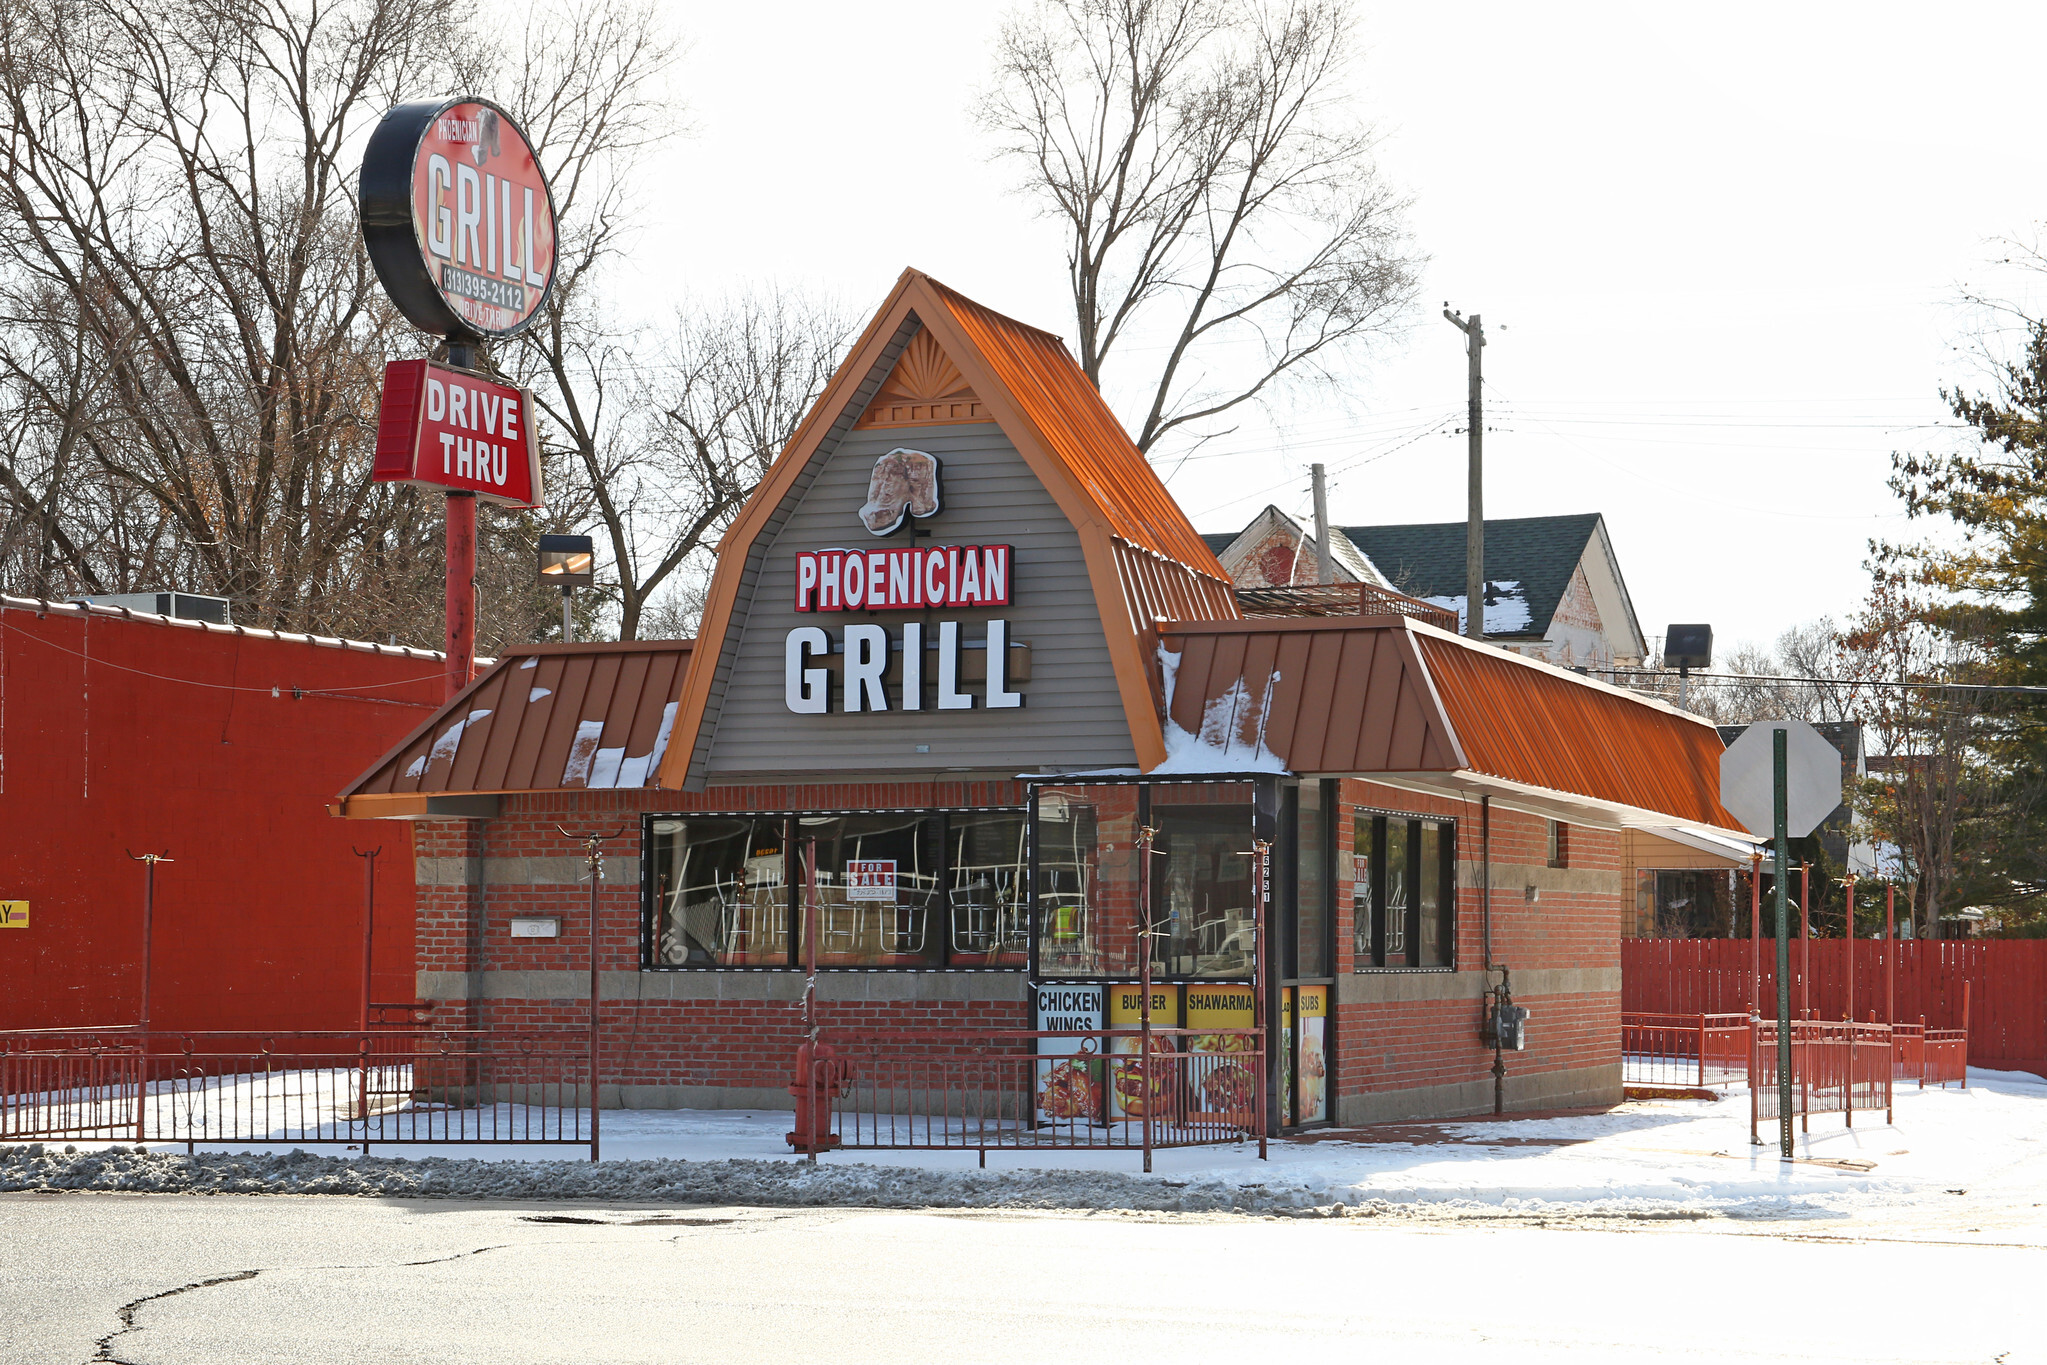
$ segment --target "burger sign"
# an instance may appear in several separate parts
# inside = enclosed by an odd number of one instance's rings
[[[360,195],[364,240],[382,285],[406,317],[423,330],[452,338],[492,339],[513,336],[531,324],[546,299],[556,265],[556,217],[549,187],[526,136],[506,112],[482,98],[415,100],[390,109],[370,139],[363,164]]]

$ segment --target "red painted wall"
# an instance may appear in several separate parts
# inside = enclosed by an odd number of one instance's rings
[[[412,834],[407,823],[337,821],[324,808],[336,793],[428,715],[439,696],[438,658],[416,651],[346,649],[268,635],[9,606],[0,609],[0,898],[32,903],[28,929],[0,929],[0,1028],[130,1024],[138,1018],[144,868],[125,852],[166,851],[175,859],[157,872],[151,1021],[159,1027],[197,1029],[354,1027],[360,993],[362,870],[350,847],[383,847],[377,866],[376,1000],[412,1000],[414,947]]]

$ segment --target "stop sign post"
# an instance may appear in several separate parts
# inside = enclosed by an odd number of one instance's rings
[[[1753,723],[1721,756],[1721,804],[1754,834],[1771,833],[1774,846],[1774,890],[1776,951],[1778,1087],[1781,1156],[1789,1160],[1794,1154],[1791,1095],[1792,1085],[1787,882],[1790,837],[1810,835],[1841,803],[1842,775],[1840,754],[1805,722],[1788,720]]]

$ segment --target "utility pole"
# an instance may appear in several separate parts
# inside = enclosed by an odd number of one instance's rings
[[[1465,634],[1476,641],[1484,638],[1484,537],[1482,503],[1482,378],[1481,353],[1485,342],[1480,316],[1474,313],[1468,321],[1445,305],[1444,317],[1466,335],[1468,363],[1468,518],[1466,568],[1466,613]]]
[[[1332,538],[1327,506],[1325,468],[1322,463],[1311,464],[1317,567],[1317,584],[1326,585],[1334,582]]]

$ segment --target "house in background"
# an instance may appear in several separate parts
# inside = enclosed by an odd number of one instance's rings
[[[1312,526],[1305,526],[1270,504],[1240,533],[1211,533],[1202,535],[1238,588],[1274,588],[1317,584],[1319,580],[1315,536]],[[1333,582],[1362,583],[1389,591],[1395,587],[1342,532],[1331,530]]]
[[[1561,516],[1491,519],[1485,522],[1485,555],[1488,589],[1483,618],[1488,639],[1503,648],[1565,667],[1636,666],[1650,653],[1600,513]],[[1339,582],[1366,582],[1428,601],[1464,616],[1466,524],[1459,522],[1331,528],[1334,565]],[[1242,532],[1204,536],[1241,588],[1315,582],[1314,534],[1270,506]]]

